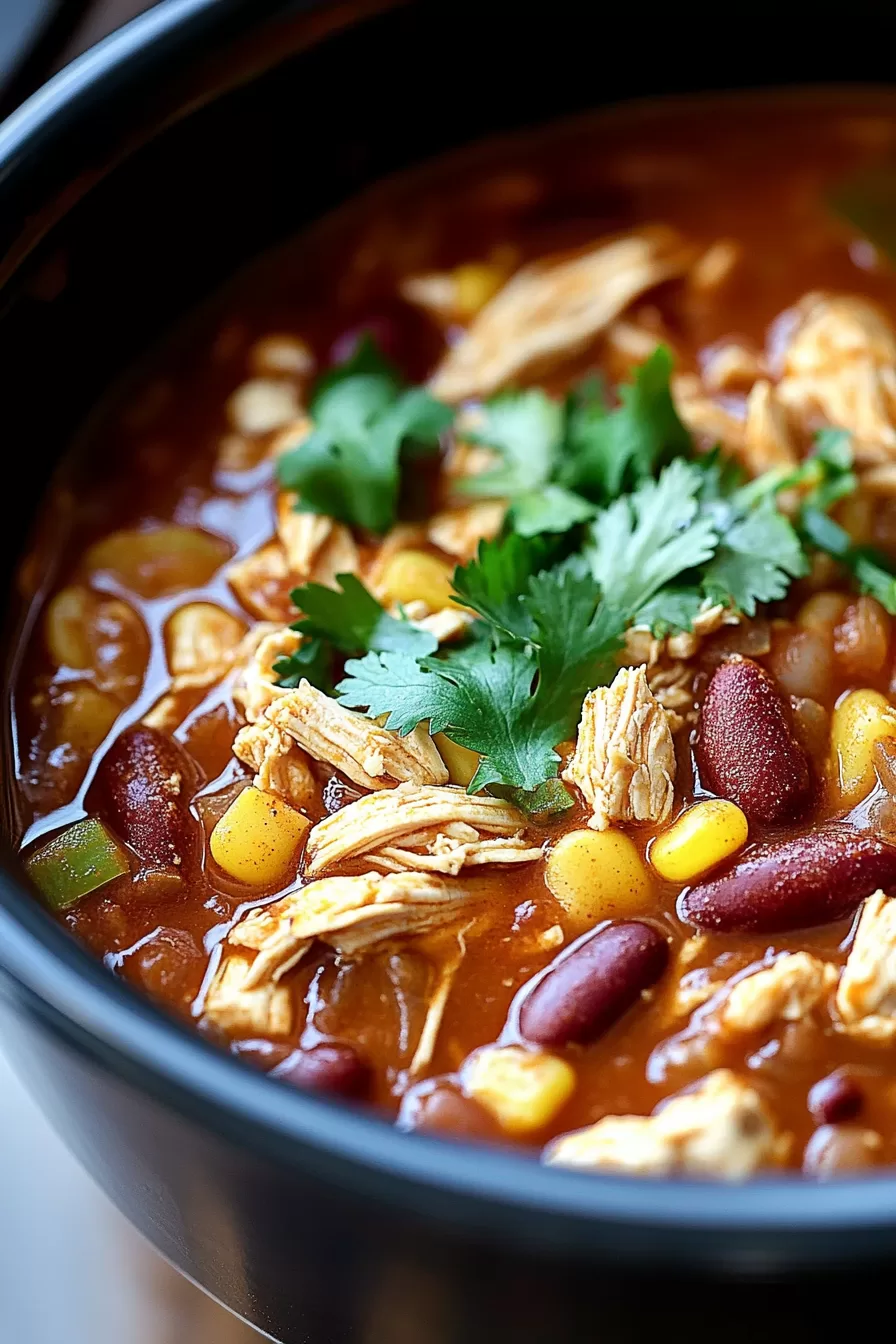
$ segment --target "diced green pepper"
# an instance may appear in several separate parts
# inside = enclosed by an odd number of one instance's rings
[[[49,906],[55,910],[64,910],[85,896],[130,870],[126,854],[100,821],[94,818],[86,818],[57,836],[27,859],[25,865],[30,877],[41,892]]]

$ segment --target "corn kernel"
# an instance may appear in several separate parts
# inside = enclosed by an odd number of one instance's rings
[[[831,730],[831,776],[842,802],[848,805],[858,802],[870,792],[875,785],[874,750],[875,743],[886,738],[896,737],[896,712],[884,695],[870,688],[849,692],[833,711]]]
[[[662,878],[677,883],[687,883],[702,875],[742,848],[748,837],[748,821],[741,809],[732,802],[721,799],[712,799],[697,803],[685,812],[664,832],[655,839],[649,851],[650,862]]]
[[[461,1080],[465,1093],[477,1101],[496,1118],[507,1134],[522,1135],[543,1128],[567,1102],[575,1089],[576,1077],[574,1070],[566,1061],[547,1053],[529,1050],[519,1046],[481,1048],[467,1060],[461,1069]]]
[[[568,832],[550,849],[545,866],[545,880],[549,889],[577,927],[585,929],[604,919],[624,917],[649,908],[653,890],[650,874],[637,848],[628,836],[617,830],[596,831],[585,829]]]
[[[380,591],[386,600],[406,604],[420,600],[432,611],[440,610],[451,605],[452,588],[451,584],[452,570],[446,563],[423,551],[409,549],[395,552],[384,567],[380,582]]]
[[[454,285],[454,301],[458,315],[463,318],[474,317],[502,287],[506,278],[506,269],[498,265],[486,263],[467,263],[456,267],[452,274]]]
[[[433,741],[449,773],[450,783],[467,787],[475,775],[480,763],[479,754],[448,739],[443,732],[433,735]]]
[[[255,886],[267,886],[275,883],[289,872],[296,852],[310,824],[306,818],[275,795],[264,792],[251,785],[243,790],[216,824],[210,838],[210,849],[213,859],[223,871],[236,880]]]

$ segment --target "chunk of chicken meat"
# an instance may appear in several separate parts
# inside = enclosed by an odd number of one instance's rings
[[[226,571],[226,578],[238,600],[250,614],[261,620],[284,623],[291,619],[294,613],[289,594],[292,584],[286,552],[279,540],[272,540],[253,553],[232,563]]]
[[[348,528],[325,515],[296,511],[296,495],[288,492],[280,492],[277,498],[277,523],[278,535],[284,550],[291,579],[296,583],[315,582],[334,587],[337,574],[355,572],[359,563],[358,549]]]
[[[307,755],[294,741],[269,722],[263,720],[242,727],[233,744],[233,753],[242,761],[256,771],[254,785],[263,792],[277,794],[298,810],[308,807],[316,797],[318,791]]]
[[[430,542],[463,564],[475,557],[480,541],[495,539],[502,525],[507,507],[506,501],[488,499],[448,509],[434,515],[428,522],[427,535]]]
[[[837,983],[838,971],[836,967],[806,952],[781,955],[769,965],[758,968],[733,983],[728,990],[716,1016],[718,1028],[724,1034],[737,1035],[763,1031],[778,1021],[801,1021],[821,1004]]]
[[[866,900],[863,906],[851,949],[841,976],[835,1000],[839,1021],[838,1028],[850,1035],[872,1043],[889,1043],[896,1037],[896,900],[886,897],[881,890]]]
[[[573,256],[548,257],[521,268],[474,319],[464,336],[445,354],[430,383],[434,395],[451,403],[489,395],[510,383],[534,378],[575,357],[641,294],[667,280],[684,274],[694,259],[694,251],[674,230],[658,227],[599,242]]]
[[[795,308],[795,327],[785,351],[783,371],[777,390],[780,401],[807,432],[826,424],[850,431],[854,437],[853,445],[858,463],[872,463],[896,456],[896,333],[884,313],[868,300],[856,296],[808,293]]]
[[[286,689],[276,685],[275,662],[296,652],[302,643],[302,636],[287,627],[273,623],[262,623],[249,632],[239,651],[239,661],[241,665],[233,690],[234,701],[249,723],[255,723]]]
[[[455,875],[464,867],[485,864],[531,862],[541,857],[541,847],[528,844],[522,835],[526,820],[517,809],[500,799],[469,795],[459,787],[432,787],[403,784],[392,790],[370,794],[319,822],[310,832],[306,852],[306,873],[313,877],[343,861],[363,858],[365,864],[388,871],[416,870]]]
[[[293,1027],[294,1016],[291,991],[287,986],[270,979],[249,986],[248,982],[255,965],[249,958],[238,955],[230,955],[223,960],[206,994],[203,1006],[204,1016],[233,1038],[266,1037],[280,1038],[288,1035]]]
[[[575,751],[562,777],[580,790],[593,810],[588,826],[601,831],[617,821],[664,821],[672,810],[676,762],[668,716],[648,686],[644,667],[620,669],[610,687],[597,688],[585,696]]]
[[[695,1090],[674,1096],[650,1116],[608,1116],[589,1127],[560,1137],[547,1147],[544,1160],[550,1164],[586,1170],[603,1170],[655,1176],[680,1175],[721,1178],[733,1181],[746,1179],[762,1166],[782,1161],[786,1142],[779,1133],[759,1093],[729,1070],[723,1068],[709,1074]]]
[[[357,876],[323,878],[292,892],[265,908],[253,911],[234,927],[227,939],[228,946],[255,951],[257,955],[245,984],[249,990],[268,981],[278,981],[302,959],[315,940],[322,940],[343,956],[354,957],[380,945],[413,936],[428,935],[455,923],[472,912],[478,898],[466,885],[421,873],[382,874],[373,872]]]
[[[393,782],[405,781],[420,784],[443,784],[448,782],[448,772],[430,737],[421,725],[404,737],[343,706],[302,680],[298,687],[279,696],[267,711],[267,718],[301,747],[314,759],[331,765],[363,788],[373,790],[389,788]]]

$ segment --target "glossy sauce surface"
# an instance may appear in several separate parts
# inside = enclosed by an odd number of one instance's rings
[[[201,599],[252,624],[226,580],[226,563],[255,552],[274,532],[272,465],[259,436],[256,466],[221,467],[228,397],[257,370],[259,339],[275,332],[299,336],[324,368],[349,332],[370,323],[411,380],[429,375],[444,345],[435,322],[395,296],[402,276],[491,258],[510,265],[645,223],[671,224],[704,249],[722,239],[734,244],[738,259],[724,283],[707,291],[683,282],[660,286],[636,306],[639,323],[673,343],[679,372],[700,371],[720,341],[735,336],[773,357],[787,333],[787,310],[808,291],[825,290],[872,297],[896,322],[896,275],[826,203],[833,186],[896,147],[896,103],[831,98],[827,103],[734,101],[693,109],[624,112],[391,185],[253,271],[128,386],[89,445],[88,486],[61,483],[33,553],[22,565],[22,587],[42,614],[53,592],[85,582],[100,601],[116,598],[140,621],[106,605],[89,668],[57,665],[36,622],[16,692],[23,844],[28,848],[103,804],[90,789],[97,762],[126,725],[138,722],[168,689],[165,623],[184,604]],[[289,1039],[229,1042],[246,1062],[268,1069],[283,1063],[296,1045],[353,1044],[373,1071],[372,1099],[388,1112],[455,1132],[499,1133],[485,1113],[455,1105],[457,1071],[477,1046],[514,1038],[513,996],[557,954],[551,930],[560,925],[566,945],[581,934],[548,891],[540,862],[476,877],[492,916],[488,927],[467,939],[426,1079],[413,1084],[407,1073],[437,979],[432,959],[409,943],[355,962],[315,954],[290,976],[300,1024]],[[564,1049],[578,1076],[575,1092],[546,1129],[525,1136],[533,1144],[611,1114],[648,1114],[660,1100],[722,1065],[747,1074],[793,1139],[788,1161],[797,1166],[818,1122],[806,1101],[811,1088],[845,1065],[863,1093],[861,1122],[882,1136],[877,1162],[896,1159],[896,1072],[891,1048],[866,1045],[808,1022],[787,1022],[756,1040],[710,1041],[669,1006],[678,978],[706,966],[720,983],[769,952],[809,950],[838,965],[845,959],[852,919],[778,935],[708,933],[695,942],[675,913],[680,887],[654,875],[644,903],[623,917],[643,916],[671,940],[670,971],[598,1041]],[[119,974],[216,1037],[202,1017],[202,995],[222,939],[247,907],[275,894],[227,880],[205,852],[201,865],[170,901],[126,876],[68,910],[63,921]],[[183,693],[176,737],[197,764],[191,809],[208,834],[249,774],[230,752],[239,721],[227,678],[212,687]],[[763,614],[749,631],[723,629],[703,643],[697,661],[697,697],[725,653],[742,650],[780,674],[794,627],[784,623],[813,591],[798,582],[787,606]],[[171,524],[207,533],[205,548],[129,575],[91,562],[91,547],[114,531]],[[890,621],[883,613],[881,658],[852,666],[843,641],[814,699],[829,713],[845,691],[862,686],[889,693],[894,672]],[[852,815],[856,824],[896,838],[893,804],[880,784]],[[677,735],[676,810],[700,794],[687,729]],[[876,543],[896,556],[896,505],[885,498],[870,521]],[[616,381],[628,373],[622,356],[599,340],[581,362]],[[320,768],[321,800],[312,821],[359,792]],[[67,695],[86,684],[105,697],[95,715],[65,719]],[[585,823],[579,806],[539,832],[539,844]],[[818,788],[805,825],[845,810]],[[286,580],[272,598],[284,623],[292,616]],[[642,854],[655,831],[642,825],[630,832]],[[750,828],[753,840],[782,833],[761,821]],[[742,413],[745,395],[735,389],[721,401]]]

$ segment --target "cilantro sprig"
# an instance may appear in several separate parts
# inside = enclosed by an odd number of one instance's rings
[[[653,476],[659,467],[692,451],[691,440],[674,407],[669,384],[673,358],[667,349],[660,345],[636,373],[633,383],[620,389],[620,406],[611,410],[600,382],[592,378],[579,385],[561,405],[539,389],[501,394],[487,403],[476,429],[467,437],[494,450],[499,456],[498,466],[461,482],[462,491],[473,496],[508,498],[510,523],[523,536],[563,532],[595,516],[596,508]]]
[[[404,386],[397,372],[385,361],[367,337],[349,360],[333,369],[316,384],[309,408],[314,428],[299,446],[281,456],[276,466],[280,487],[297,492],[300,510],[327,515],[347,524],[384,534],[397,518],[402,453],[435,452],[441,436],[453,420],[453,411],[421,388]]]
[[[454,599],[476,614],[463,643],[444,648],[402,615],[388,614],[355,575],[340,575],[337,590],[310,583],[291,594],[302,616],[292,627],[304,636],[299,650],[274,665],[279,684],[294,687],[303,676],[351,708],[363,710],[404,735],[422,723],[481,756],[470,790],[488,788],[533,813],[552,813],[572,802],[559,779],[557,745],[574,734],[585,694],[612,679],[627,626],[647,626],[658,636],[692,628],[700,611],[718,603],[752,616],[759,605],[783,598],[794,580],[806,573],[812,550],[827,552],[852,574],[856,585],[896,613],[896,578],[884,556],[853,541],[828,512],[856,488],[849,435],[823,430],[805,462],[746,481],[738,466],[715,451],[699,455],[676,412],[670,390],[671,355],[660,346],[611,407],[599,382],[589,379],[560,403],[539,389],[504,393],[484,405],[473,439],[495,450],[496,464],[461,484],[468,496],[508,499],[505,533],[454,574]],[[395,519],[402,455],[431,450],[452,420],[452,413],[421,389],[407,388],[369,344],[319,383],[311,405],[315,431],[279,467],[281,484],[300,493],[301,506],[380,532]]]
[[[289,627],[303,635],[303,641],[295,652],[276,661],[272,668],[280,686],[295,687],[302,678],[329,694],[333,692],[332,677],[336,655],[358,655],[373,651],[402,651],[413,657],[424,657],[437,649],[437,639],[405,618],[395,618],[387,612],[354,574],[337,575],[338,590],[314,582],[292,590],[291,600],[304,615]]]
[[[539,568],[540,547],[513,535],[502,543],[482,543],[477,559],[455,573],[457,597],[477,604],[483,628],[464,646],[440,655],[417,658],[404,651],[371,652],[362,659],[349,661],[336,691],[341,702],[376,717],[387,715],[386,726],[405,734],[426,720],[432,733],[445,732],[452,740],[480,754],[481,761],[469,791],[496,785],[514,790],[517,803],[542,811],[547,801],[541,787],[558,774],[557,744],[573,735],[585,693],[612,677],[626,622],[624,613],[606,603],[581,557],[573,557],[549,569]],[[552,810],[569,802],[560,785],[548,798]]]

